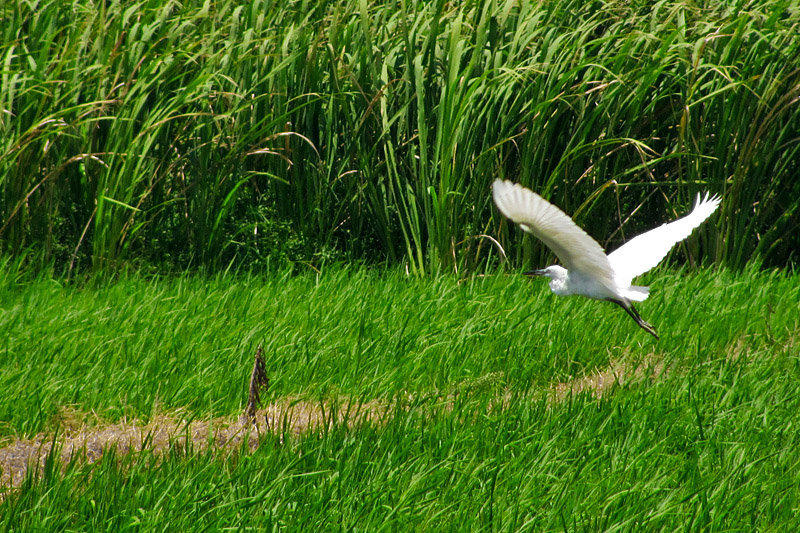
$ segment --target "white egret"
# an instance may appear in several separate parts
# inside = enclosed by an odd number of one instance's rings
[[[684,239],[716,210],[720,202],[719,196],[700,198],[699,193],[694,208],[688,215],[635,237],[607,256],[602,247],[561,210],[523,186],[498,179],[493,184],[494,202],[503,215],[520,225],[523,230],[536,236],[552,250],[565,267],[554,265],[525,274],[550,277],[550,289],[558,296],[581,295],[594,299],[610,301],[620,306],[635,320],[638,325],[658,339],[655,329],[640,317],[631,301],[644,301],[649,295],[649,287],[630,285],[633,278],[648,271],[657,265],[675,244]]]

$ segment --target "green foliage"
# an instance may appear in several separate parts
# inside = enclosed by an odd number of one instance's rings
[[[191,265],[217,267],[263,261],[350,258],[407,263],[413,272],[479,270],[498,261],[496,248],[480,234],[499,235],[514,261],[543,261],[544,248],[525,245],[492,214],[489,184],[498,177],[520,181],[550,197],[605,243],[614,245],[631,233],[686,210],[697,191],[708,189],[725,195],[716,228],[710,223],[686,249],[690,256],[738,267],[755,258],[776,266],[798,258],[800,129],[800,10],[794,2],[641,2],[564,0],[556,2],[406,0],[374,3],[347,1],[162,2],[10,1],[0,6],[0,243],[5,253],[35,252],[29,255],[64,272],[91,265],[98,269],[135,259],[182,268]],[[256,223],[269,226],[264,239],[252,232]]]
[[[2,285],[0,323],[0,436],[55,430],[58,408],[66,405],[110,419],[144,417],[180,406],[188,418],[241,412],[255,345],[263,343],[271,385],[266,402],[292,396],[325,402],[340,395],[363,400],[382,398],[393,406],[382,422],[358,426],[339,424],[314,435],[265,437],[256,453],[173,451],[160,460],[148,452],[121,457],[109,453],[95,466],[46,467],[39,482],[29,479],[0,503],[0,525],[7,530],[81,530],[258,528],[400,530],[796,530],[798,525],[800,450],[796,429],[800,412],[798,338],[800,323],[795,309],[800,293],[797,277],[757,270],[660,274],[652,279],[653,294],[639,309],[659,329],[662,339],[657,343],[616,307],[600,302],[555,298],[545,286],[517,276],[475,277],[459,284],[449,276],[417,279],[400,274],[350,268],[295,276],[156,279],[126,278],[94,288],[63,287],[49,280]],[[549,395],[554,384],[591,374],[618,361],[652,366],[638,379],[608,388],[600,400],[584,390],[555,401]]]
[[[499,372],[511,388],[524,389],[588,372],[631,350],[658,349],[667,359],[692,357],[694,349],[726,354],[747,336],[755,336],[747,345],[759,350],[787,342],[798,323],[793,309],[800,295],[796,278],[749,272],[743,280],[728,273],[703,272],[686,278],[670,273],[652,279],[652,297],[638,307],[644,318],[656,326],[662,338],[657,343],[613,305],[581,298],[555,298],[544,283],[535,283],[522,276],[497,276],[471,279],[461,284],[447,277],[417,280],[395,271],[385,272],[339,267],[320,275],[307,268],[304,275],[279,274],[268,277],[196,276],[149,280],[124,275],[114,283],[91,277],[81,289],[46,279],[18,285],[8,281],[0,287],[0,420],[15,432],[39,432],[63,405],[77,404],[85,411],[111,409],[109,416],[147,416],[156,408],[188,408],[198,413],[231,413],[241,409],[255,347],[262,343],[270,365],[271,391],[281,397],[298,394],[334,396],[341,391],[359,397],[389,397],[400,392],[448,391],[452,384]]]

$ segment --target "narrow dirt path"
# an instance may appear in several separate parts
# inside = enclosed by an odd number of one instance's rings
[[[92,415],[77,413],[63,417],[79,421],[63,424],[55,438],[60,460],[64,465],[73,459],[89,464],[99,461],[107,450],[114,447],[119,456],[148,449],[159,455],[173,448],[201,451],[211,448],[226,451],[241,450],[245,440],[250,451],[256,448],[264,435],[298,436],[338,424],[353,426],[364,423],[379,424],[389,414],[392,403],[376,400],[360,403],[348,398],[340,398],[334,403],[313,402],[294,398],[287,398],[255,411],[255,416],[223,417],[202,420],[185,418],[179,411],[156,416],[146,423],[136,419],[109,424],[97,420],[91,424],[85,423]],[[551,405],[559,403],[572,395],[587,392],[598,398],[611,391],[613,387],[662,377],[667,371],[662,361],[649,358],[635,366],[622,362],[613,362],[606,368],[578,378],[552,384],[544,393]],[[32,438],[13,440],[6,445],[0,444],[0,499],[4,490],[20,486],[29,468],[42,469],[54,443],[54,434],[40,433]],[[502,405],[511,398],[511,392],[498,395],[497,405]]]
[[[220,417],[208,420],[188,420],[178,412],[159,415],[146,423],[136,419],[112,424],[81,424],[77,427],[61,429],[55,440],[61,462],[65,464],[75,457],[89,464],[97,462],[110,447],[116,447],[116,453],[122,455],[147,449],[159,454],[175,447],[202,451],[212,447],[217,449],[240,450],[245,441],[251,451],[257,447],[261,437],[267,434],[298,436],[307,432],[320,430],[335,424],[377,423],[386,412],[387,404],[376,401],[359,404],[349,404],[345,401],[339,403],[334,416],[332,407],[306,401],[288,399],[255,411],[255,416],[251,417],[243,415],[238,418]],[[16,487],[20,485],[30,467],[42,468],[54,445],[54,435],[41,433],[32,438],[15,440],[0,449],[0,487]]]

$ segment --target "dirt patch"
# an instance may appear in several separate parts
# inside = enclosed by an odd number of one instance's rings
[[[347,397],[325,403],[289,398],[254,411],[254,416],[243,415],[238,418],[222,417],[206,420],[192,420],[177,412],[157,415],[146,424],[137,419],[109,424],[73,409],[64,409],[58,418],[60,428],[57,440],[59,459],[64,466],[72,460],[87,464],[95,463],[112,447],[121,455],[148,449],[157,455],[174,448],[201,451],[211,448],[224,451],[241,450],[245,443],[250,452],[256,448],[264,435],[295,436],[326,429],[336,424],[351,426],[366,423],[380,423],[390,410],[390,403],[377,400],[357,403]],[[553,384],[545,393],[550,404],[560,403],[572,395],[587,392],[599,399],[616,387],[661,377],[668,372],[662,360],[652,356],[635,365],[623,360],[613,362],[607,367],[588,375]],[[53,447],[54,436],[42,433],[30,439],[19,439],[0,449],[0,500],[5,489],[20,486],[29,468],[42,469]],[[507,391],[499,394],[495,407],[502,407],[512,394]],[[481,381],[468,384],[468,388],[480,387]],[[497,376],[491,375],[484,380],[497,381]],[[452,404],[453,397],[444,399],[445,403]]]
[[[625,360],[612,361],[610,365],[604,369],[599,369],[593,373],[579,378],[557,383],[551,386],[549,398],[550,402],[560,402],[570,395],[587,392],[597,399],[610,392],[615,386],[622,386],[642,381],[646,378],[657,379],[669,371],[662,360],[653,355],[645,358],[642,362],[635,364]]]
[[[257,447],[261,436],[269,434],[281,437],[288,435],[296,436],[312,431],[320,431],[336,424],[352,425],[380,421],[385,415],[388,405],[377,401],[355,404],[344,399],[335,406],[290,399],[256,411],[253,417],[244,415],[236,419],[221,417],[208,420],[188,420],[177,413],[158,415],[145,424],[136,419],[108,425],[89,425],[85,421],[86,417],[79,417],[85,422],[63,425],[57,438],[58,451],[62,465],[74,460],[90,464],[97,462],[112,446],[122,455],[147,449],[158,455],[172,448],[202,451],[211,447],[222,450],[239,450],[246,444],[251,451]],[[19,487],[30,467],[42,469],[53,447],[53,435],[39,434],[31,439],[16,440],[0,449],[0,487]]]

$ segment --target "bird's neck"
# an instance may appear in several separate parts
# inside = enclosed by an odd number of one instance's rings
[[[567,289],[566,278],[552,278],[549,284],[550,288],[553,293],[560,296],[567,296],[573,293]]]

